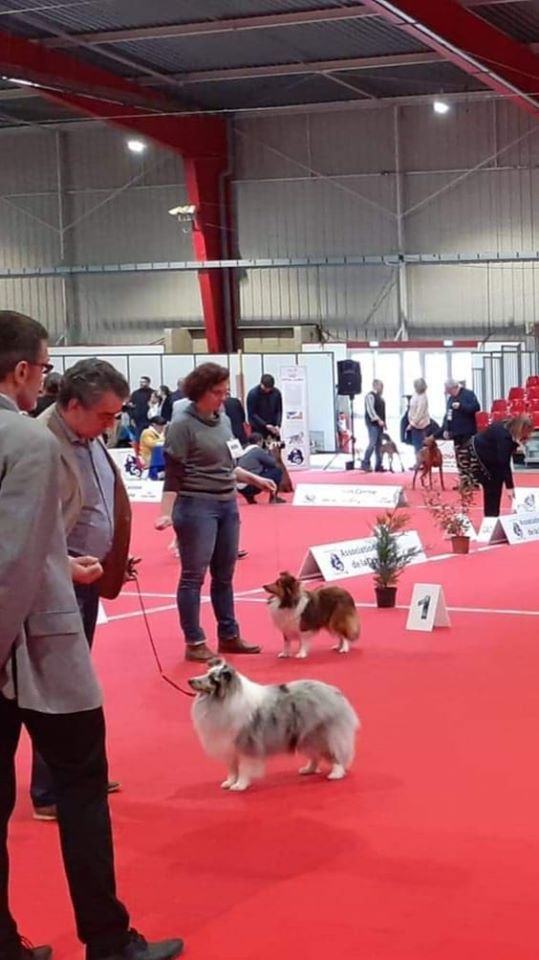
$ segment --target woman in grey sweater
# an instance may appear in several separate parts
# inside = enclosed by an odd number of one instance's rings
[[[177,596],[180,620],[186,642],[186,660],[207,661],[216,655],[208,646],[200,621],[200,594],[208,567],[211,575],[210,597],[218,626],[218,648],[220,653],[259,653],[261,647],[247,644],[241,639],[234,611],[233,578],[239,543],[239,515],[236,492],[236,480],[254,484],[261,489],[277,490],[273,481],[250,473],[236,466],[233,435],[228,418],[221,410],[228,389],[229,370],[209,361],[197,367],[184,380],[183,389],[190,402],[169,427],[165,445],[165,478],[161,516],[156,522],[157,529],[163,529],[172,523],[178,540],[181,563],[181,573]]]

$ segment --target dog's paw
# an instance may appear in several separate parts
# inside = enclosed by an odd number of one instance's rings
[[[231,777],[229,777],[221,783],[221,788],[226,790],[227,789],[232,789],[233,786],[235,782],[235,778]]]
[[[282,659],[289,658],[290,658],[290,655],[289,651],[283,650],[278,654],[278,658]]]
[[[306,650],[300,650],[295,656],[296,659],[306,659],[308,655]]]
[[[238,792],[242,792],[246,790],[250,785],[249,781],[242,780],[238,780],[231,784],[229,788],[230,791]]]
[[[299,774],[305,776],[313,775],[319,773],[319,767],[317,762],[312,761],[303,767],[298,770]]]
[[[349,645],[346,641],[346,643],[340,643],[333,646],[332,649],[340,654],[345,654],[349,653],[350,649]]]
[[[340,780],[344,778],[346,774],[346,770],[342,765],[338,764],[334,764],[331,770],[327,776],[327,780]]]

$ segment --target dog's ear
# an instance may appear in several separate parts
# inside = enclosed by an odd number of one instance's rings
[[[213,657],[207,661],[208,668],[212,668],[214,667],[227,665],[224,659],[216,656],[217,657]]]

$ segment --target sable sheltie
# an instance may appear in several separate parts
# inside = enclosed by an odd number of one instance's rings
[[[355,739],[360,723],[354,709],[338,688],[313,680],[298,680],[278,685],[260,685],[243,676],[223,660],[211,660],[207,674],[189,679],[189,684],[197,694],[192,709],[192,719],[199,738],[208,755],[227,764],[228,776],[221,786],[232,791],[243,791],[249,786],[252,779],[263,775],[265,758],[273,755],[298,752],[308,758],[308,764],[300,769],[300,774],[316,774],[322,762],[329,766],[327,780],[343,779],[354,758]]]
[[[313,634],[324,628],[339,641],[333,648],[340,653],[349,653],[350,644],[358,639],[360,631],[358,614],[353,598],[349,592],[339,587],[322,587],[312,591],[305,590],[300,581],[288,572],[282,572],[275,582],[263,586],[264,590],[272,596],[268,602],[273,622],[283,635],[284,647],[279,657],[291,657],[292,644],[296,643],[298,647],[295,657],[306,658],[309,650],[308,641]]]

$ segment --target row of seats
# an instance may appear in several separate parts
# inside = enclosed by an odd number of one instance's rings
[[[496,399],[492,402],[490,414],[485,411],[481,411],[476,414],[476,421],[478,430],[483,430],[492,422],[502,421],[508,417],[524,413],[529,414],[533,420],[534,428],[539,430],[539,376],[534,375],[527,378],[526,387],[511,387],[507,399],[502,398]]]

